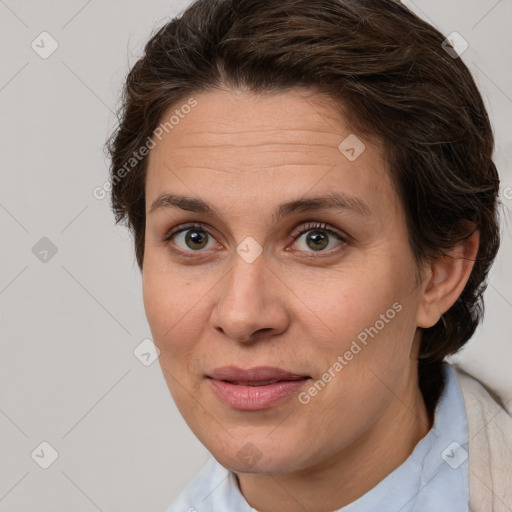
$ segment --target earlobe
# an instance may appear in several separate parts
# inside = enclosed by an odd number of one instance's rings
[[[475,230],[471,235],[452,248],[447,255],[440,256],[429,263],[429,270],[422,284],[422,295],[418,309],[417,320],[418,327],[427,328],[431,327],[437,323],[442,315],[454,304],[462,292],[471,274],[478,251],[479,243],[479,232]]]

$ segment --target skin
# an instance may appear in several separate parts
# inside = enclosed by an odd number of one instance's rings
[[[379,141],[360,138],[367,148],[355,161],[349,161],[337,147],[353,131],[323,98],[301,89],[273,95],[257,95],[228,89],[196,94],[197,106],[150,151],[146,185],[146,231],[143,276],[144,305],[154,341],[160,350],[160,363],[172,397],[191,430],[221,464],[236,474],[241,492],[251,506],[262,512],[287,511],[325,512],[340,508],[363,495],[404,462],[432,426],[418,385],[417,360],[421,327],[431,327],[455,301],[467,282],[478,246],[478,233],[452,250],[455,258],[440,258],[418,267],[408,244],[404,212],[391,180]],[[315,383],[348,350],[358,334],[373,325],[397,302],[403,307],[307,405],[293,396],[271,408],[259,411],[235,411],[219,401],[205,376],[215,368],[231,364],[243,368],[267,365],[310,376]],[[367,204],[368,213],[333,208],[307,213],[293,212],[276,222],[271,213],[282,203],[335,191],[355,197]],[[202,199],[218,211],[220,216],[163,206],[151,211],[152,203],[164,192]],[[170,231],[191,222],[202,224],[205,232],[199,249],[186,243],[185,231],[165,241]],[[292,239],[312,223],[322,223],[344,237],[344,242],[320,228],[326,247],[318,251],[308,238],[314,228]],[[248,237],[254,237],[264,252],[249,264],[235,250]],[[260,459],[249,463],[237,454],[249,442]]]

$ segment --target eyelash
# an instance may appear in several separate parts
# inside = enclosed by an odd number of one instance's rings
[[[319,230],[320,231],[324,231],[344,243],[336,248],[324,251],[318,251],[318,253],[325,253],[329,254],[334,251],[348,244],[348,239],[339,232],[327,227],[328,225],[324,223],[317,223],[313,222],[307,224],[299,231],[290,236],[294,242],[303,235],[311,231]],[[195,230],[203,232],[214,239],[216,238],[212,235],[211,235],[204,225],[196,223],[184,224],[180,229],[171,231],[165,236],[164,241],[169,244],[173,237],[183,232],[191,230]],[[192,256],[202,251],[195,251],[191,250],[187,251],[178,248],[174,250],[186,256]],[[314,254],[315,250],[310,252]]]

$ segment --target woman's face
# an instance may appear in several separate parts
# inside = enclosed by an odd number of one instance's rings
[[[382,157],[382,148],[366,139],[357,139],[331,106],[301,89],[272,96],[253,95],[247,92],[219,91],[193,95],[197,103],[192,109],[175,106],[164,121],[177,111],[174,126],[150,152],[146,186],[146,231],[143,276],[144,304],[154,341],[160,351],[160,363],[171,394],[189,427],[219,462],[234,471],[285,473],[327,464],[336,454],[349,453],[363,437],[392,431],[410,398],[418,399],[416,353],[418,345],[417,320],[421,290],[416,283],[417,268],[408,243],[404,213]],[[238,367],[240,374],[221,371],[227,367]],[[255,367],[272,367],[266,373]]]

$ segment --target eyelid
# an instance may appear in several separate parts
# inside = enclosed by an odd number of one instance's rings
[[[347,241],[348,237],[338,230],[329,225],[330,224],[315,222],[309,222],[302,226],[300,230],[296,230],[293,234],[289,236],[295,240],[300,236],[310,231],[318,230],[325,231],[336,236],[341,240],[345,242]]]

